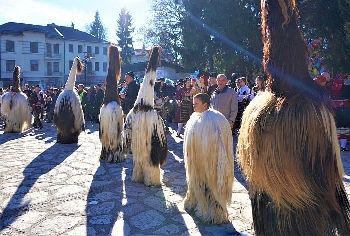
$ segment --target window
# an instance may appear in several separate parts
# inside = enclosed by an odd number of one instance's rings
[[[15,66],[15,60],[6,60],[6,71],[13,71]]]
[[[103,47],[103,55],[107,55],[107,47]]]
[[[107,62],[103,62],[103,72],[106,72],[107,70]]]
[[[33,53],[38,53],[38,42],[30,42],[30,52]]]
[[[14,52],[15,51],[14,48],[15,42],[10,40],[6,40],[6,52]]]
[[[83,51],[83,46],[82,45],[78,45],[78,53],[82,53]]]
[[[54,44],[53,47],[53,53],[55,54],[59,54],[59,44]]]
[[[99,62],[95,62],[95,71],[99,71]]]
[[[69,52],[73,53],[73,44],[69,44]]]
[[[53,72],[59,72],[59,62],[53,62]]]
[[[30,65],[31,71],[39,71],[39,61],[37,60],[30,60]]]
[[[52,74],[52,62],[47,62],[47,76],[51,76]]]
[[[87,53],[91,54],[92,50],[92,47],[91,46],[87,46]]]
[[[95,46],[95,54],[99,54],[99,47],[97,46]]]
[[[46,53],[48,57],[51,57],[52,55],[52,45],[50,43],[46,43]]]
[[[71,69],[73,62],[72,60],[69,60],[69,66],[68,71]]]

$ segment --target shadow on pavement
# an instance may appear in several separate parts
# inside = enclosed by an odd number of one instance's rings
[[[123,165],[123,163],[109,163],[105,161],[100,161],[100,165],[94,174],[87,197],[86,212],[87,219],[86,226],[86,231],[87,235],[111,235],[113,229],[113,225],[120,215],[124,198],[126,198],[126,186],[124,183],[123,179],[125,175]],[[122,230],[119,235],[123,235]]]
[[[32,128],[26,130],[22,133],[4,133],[0,135],[0,145],[1,145],[9,141],[19,139],[25,136],[27,136],[31,134],[33,130]],[[4,131],[3,130],[3,125],[1,125],[0,128],[0,130]]]
[[[47,149],[36,157],[32,161],[23,171],[24,178],[8,203],[0,216],[0,232],[4,229],[10,225],[21,215],[25,213],[29,210],[30,201],[23,203],[24,199],[26,195],[34,185],[38,179],[38,178],[47,173],[53,169],[60,164],[79,147],[77,144],[64,145],[55,143],[54,145]],[[71,148],[65,148],[65,146],[69,146]],[[57,147],[62,146],[59,148]]]

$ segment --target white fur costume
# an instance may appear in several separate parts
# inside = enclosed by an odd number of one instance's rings
[[[32,118],[28,101],[27,97],[24,93],[20,91],[19,84],[19,79],[20,69],[17,65],[13,73],[13,78],[14,82],[13,85],[12,90],[4,94],[0,97],[1,101],[1,110],[0,114],[4,117],[5,122],[4,133],[22,133],[25,129],[30,127]]]
[[[167,156],[167,142],[164,124],[162,119],[153,108],[154,104],[154,86],[156,78],[156,70],[159,59],[160,47],[154,47],[151,53],[150,59],[143,82],[141,85],[137,99],[134,106],[127,115],[125,124],[124,125],[124,143],[131,143],[131,148],[133,155],[133,163],[134,165],[132,179],[135,182],[143,182],[148,186],[157,186],[161,185],[160,176],[160,165],[165,163]]]
[[[183,149],[186,168],[186,175],[188,188],[185,200],[185,209],[190,211],[194,210],[196,215],[205,222],[210,223],[219,224],[228,222],[228,217],[227,204],[231,203],[232,188],[234,177],[233,141],[229,121],[218,111],[209,109],[201,113],[193,113],[186,125],[184,136],[184,144]]]
[[[85,130],[85,126],[84,117],[82,109],[80,100],[78,95],[74,88],[76,77],[77,72],[81,72],[80,69],[77,71],[79,65],[80,68],[81,64],[80,59],[76,57],[73,62],[68,79],[65,86],[65,90],[58,96],[55,106],[54,113],[54,123],[57,127],[57,142],[66,144],[78,142],[78,137],[81,131]]]
[[[110,162],[119,162],[124,161],[125,157],[122,151],[123,146],[121,133],[123,129],[123,112],[121,106],[117,103],[118,98],[117,91],[117,82],[119,81],[121,72],[121,64],[119,52],[117,47],[112,44],[109,48],[109,65],[108,72],[106,80],[106,89],[103,104],[100,111],[100,117],[99,134],[100,140],[102,144],[102,149],[100,159],[109,161]]]

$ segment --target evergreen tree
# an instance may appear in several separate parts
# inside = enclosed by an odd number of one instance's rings
[[[134,53],[133,43],[133,39],[131,35],[134,31],[134,29],[132,26],[132,18],[131,16],[125,7],[121,9],[121,10],[118,21],[117,19],[118,27],[116,31],[116,34],[119,40],[118,41],[118,45],[121,49],[120,53],[124,64],[130,64],[131,62],[131,58]]]
[[[87,32],[92,35],[99,39],[104,40],[108,39],[107,38],[107,30],[102,23],[100,19],[100,16],[98,11],[95,12],[94,21],[89,24],[86,28],[87,28]]]

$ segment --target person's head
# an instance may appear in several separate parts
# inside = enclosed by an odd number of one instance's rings
[[[36,93],[40,92],[41,89],[39,85],[36,85],[34,89]]]
[[[78,87],[78,91],[82,91],[84,89],[84,85],[83,84],[79,84]]]
[[[240,79],[239,78],[235,80],[235,86],[236,88],[240,88],[241,87],[240,83]]]
[[[321,75],[322,76],[326,78],[326,82],[329,82],[331,79],[331,77],[329,73],[327,72],[322,72]]]
[[[208,83],[208,77],[204,75],[202,75],[199,80],[202,87],[204,87],[208,86],[209,81]]]
[[[184,81],[184,86],[187,88],[191,88],[191,79],[188,77],[186,77]]]
[[[209,81],[210,85],[216,85],[217,83],[216,79],[217,75],[217,73],[215,72],[211,72],[209,76]]]
[[[53,88],[53,93],[56,94],[58,93],[58,88]]]
[[[210,98],[208,94],[204,93],[197,93],[193,98],[193,108],[195,112],[201,113],[208,109],[209,109],[210,105]]]
[[[97,90],[101,89],[102,85],[103,84],[97,84],[96,86],[96,90]]]
[[[125,76],[125,80],[127,84],[132,83],[130,82],[134,81],[135,77],[134,73],[132,71],[128,71],[130,72],[127,72]]]
[[[240,87],[242,87],[248,84],[247,83],[247,82],[245,77],[240,77],[239,81],[240,85]]]
[[[265,87],[265,81],[263,77],[261,76],[257,76],[255,80],[255,82],[256,86],[260,89],[264,89]]]
[[[191,84],[194,88],[195,86],[196,88],[197,84],[196,78],[191,78]]]
[[[30,89],[29,84],[25,84],[25,88],[26,90]]]
[[[228,81],[227,77],[223,74],[220,74],[218,75],[216,80],[217,80],[218,89],[222,90],[226,85],[227,85]]]
[[[165,80],[165,78],[163,77],[159,78],[158,81],[162,84],[164,84]]]

